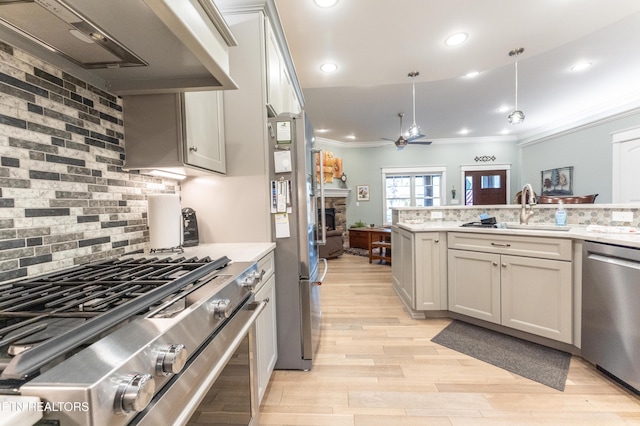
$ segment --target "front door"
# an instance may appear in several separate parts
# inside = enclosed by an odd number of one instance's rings
[[[506,170],[484,170],[480,171],[465,171],[465,205],[486,205],[507,204],[507,192],[506,188],[507,184],[506,174]]]

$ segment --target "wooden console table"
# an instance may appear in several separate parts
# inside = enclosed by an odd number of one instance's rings
[[[353,248],[360,248],[369,250],[369,264],[375,259],[386,260],[389,264],[391,260],[391,253],[390,242],[391,230],[388,228],[383,228],[379,227],[375,228],[366,228],[353,228],[349,229],[349,245]],[[380,252],[374,253],[375,248]]]
[[[374,228],[366,228],[349,228],[349,247],[354,248],[368,249],[369,239],[369,231]]]

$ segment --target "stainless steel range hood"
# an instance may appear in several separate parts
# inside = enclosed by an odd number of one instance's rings
[[[236,89],[237,85],[229,75],[228,48],[237,44],[224,20],[211,0],[0,0],[0,39],[56,65],[65,71],[113,93],[120,95],[210,89]]]

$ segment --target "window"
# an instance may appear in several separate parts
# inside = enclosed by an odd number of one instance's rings
[[[392,169],[383,169],[384,207],[384,213],[385,223],[390,224],[392,221],[392,207],[409,207],[438,206],[442,205],[445,172],[445,168],[425,168],[399,169],[396,168]]]

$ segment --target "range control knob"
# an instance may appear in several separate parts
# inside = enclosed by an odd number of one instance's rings
[[[213,300],[210,304],[211,311],[215,319],[225,319],[229,317],[231,313],[230,304],[231,303],[229,299],[220,299],[218,300]]]
[[[186,363],[188,355],[185,345],[181,344],[172,344],[160,349],[156,361],[156,374],[159,375],[167,376],[179,373]]]
[[[257,284],[261,282],[266,271],[262,270],[263,271],[254,271],[249,274],[245,279],[240,282],[240,286],[245,288],[249,290],[253,290]]]
[[[116,396],[114,404],[114,409],[116,413],[123,414],[134,412],[139,412],[145,409],[148,405],[153,397],[155,390],[155,382],[153,378],[150,374],[142,374],[132,373],[121,381],[116,392]]]

